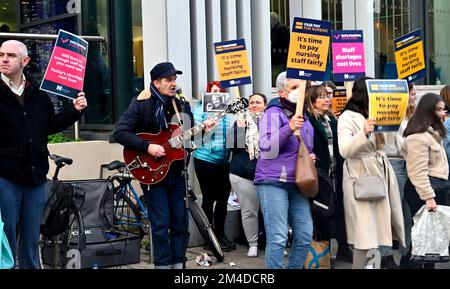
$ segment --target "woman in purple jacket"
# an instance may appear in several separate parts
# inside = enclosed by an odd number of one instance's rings
[[[265,114],[259,123],[260,137],[259,145],[261,151],[258,159],[255,178],[254,182],[256,186],[264,219],[267,240],[265,255],[267,269],[284,269],[284,251],[288,236],[288,225],[292,226],[293,243],[289,255],[288,269],[302,269],[312,241],[313,228],[309,204],[309,200],[301,196],[295,183],[295,166],[299,144],[294,132],[300,128],[302,137],[311,154],[312,151],[314,130],[306,116],[295,116],[298,95],[296,91],[299,86],[300,81],[295,79],[287,79],[285,71],[277,77],[278,93],[280,97],[272,100],[269,104]],[[315,157],[311,155],[315,162]]]

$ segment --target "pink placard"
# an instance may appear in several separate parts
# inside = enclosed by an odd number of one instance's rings
[[[86,58],[81,55],[70,50],[59,47],[55,47],[54,53],[47,70],[46,80],[52,81],[80,91],[83,89],[84,77],[85,70],[86,64]]]
[[[364,43],[332,43],[333,57],[333,74],[354,73],[364,73],[365,71],[364,47]]]

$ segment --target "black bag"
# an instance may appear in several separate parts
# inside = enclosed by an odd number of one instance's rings
[[[56,266],[55,257],[59,258],[58,267],[66,269],[76,269],[96,268],[118,266],[122,265],[140,263],[140,250],[141,240],[140,236],[128,232],[114,231],[105,232],[100,228],[92,228],[88,230],[87,237],[88,241],[86,246],[83,250],[79,251],[79,268],[77,268],[73,253],[70,249],[78,249],[78,238],[76,236],[71,240],[67,251],[61,250],[61,247],[57,253],[60,256],[55,256],[55,247],[54,243],[48,242],[44,243],[42,251],[42,258],[44,263],[53,267]]]
[[[44,212],[42,220],[40,229],[42,234],[47,237],[52,237],[61,234],[67,230],[69,225],[70,218],[72,211],[72,199],[73,191],[71,185],[58,181],[52,181],[52,184],[47,186],[50,186],[50,190],[48,190],[48,197],[44,208]]]
[[[318,181],[319,191],[316,197],[311,200],[311,212],[313,216],[321,219],[328,218],[334,213],[334,209],[336,197],[336,193],[334,187],[332,179],[322,170],[318,168]]]

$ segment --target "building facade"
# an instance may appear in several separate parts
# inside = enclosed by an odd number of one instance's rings
[[[450,48],[446,39],[446,30],[450,25],[450,1],[446,0],[150,0],[2,0],[0,6],[0,42],[7,38],[23,36],[30,50],[32,61],[27,73],[37,81],[41,80],[51,54],[53,40],[37,39],[36,35],[54,35],[61,29],[84,36],[98,37],[90,41],[85,87],[89,100],[89,108],[81,123],[81,130],[110,132],[114,125],[133,97],[150,82],[149,72],[152,66],[161,61],[172,61],[178,69],[185,72],[179,79],[179,85],[187,96],[196,99],[200,97],[208,81],[217,79],[217,71],[212,43],[243,38],[246,42],[253,83],[239,88],[241,95],[247,96],[254,92],[272,93],[275,75],[286,65],[277,63],[274,54],[282,52],[285,46],[276,46],[271,42],[276,34],[274,27],[282,26],[289,31],[294,17],[302,17],[328,20],[333,23],[333,29],[360,29],[364,31],[367,75],[378,78],[396,78],[393,42],[395,38],[420,28],[424,39],[427,74],[418,84],[430,85],[450,83]],[[328,63],[327,78],[331,78],[331,63]],[[61,105],[62,100],[54,98],[56,108]]]

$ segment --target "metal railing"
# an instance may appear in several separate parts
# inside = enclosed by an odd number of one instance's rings
[[[18,33],[10,33],[2,32],[4,33],[0,33],[0,38],[17,39],[39,40],[56,40],[58,35],[46,34],[40,34]],[[87,41],[102,42],[106,41],[104,40],[106,39],[102,36],[78,36],[80,37]]]

